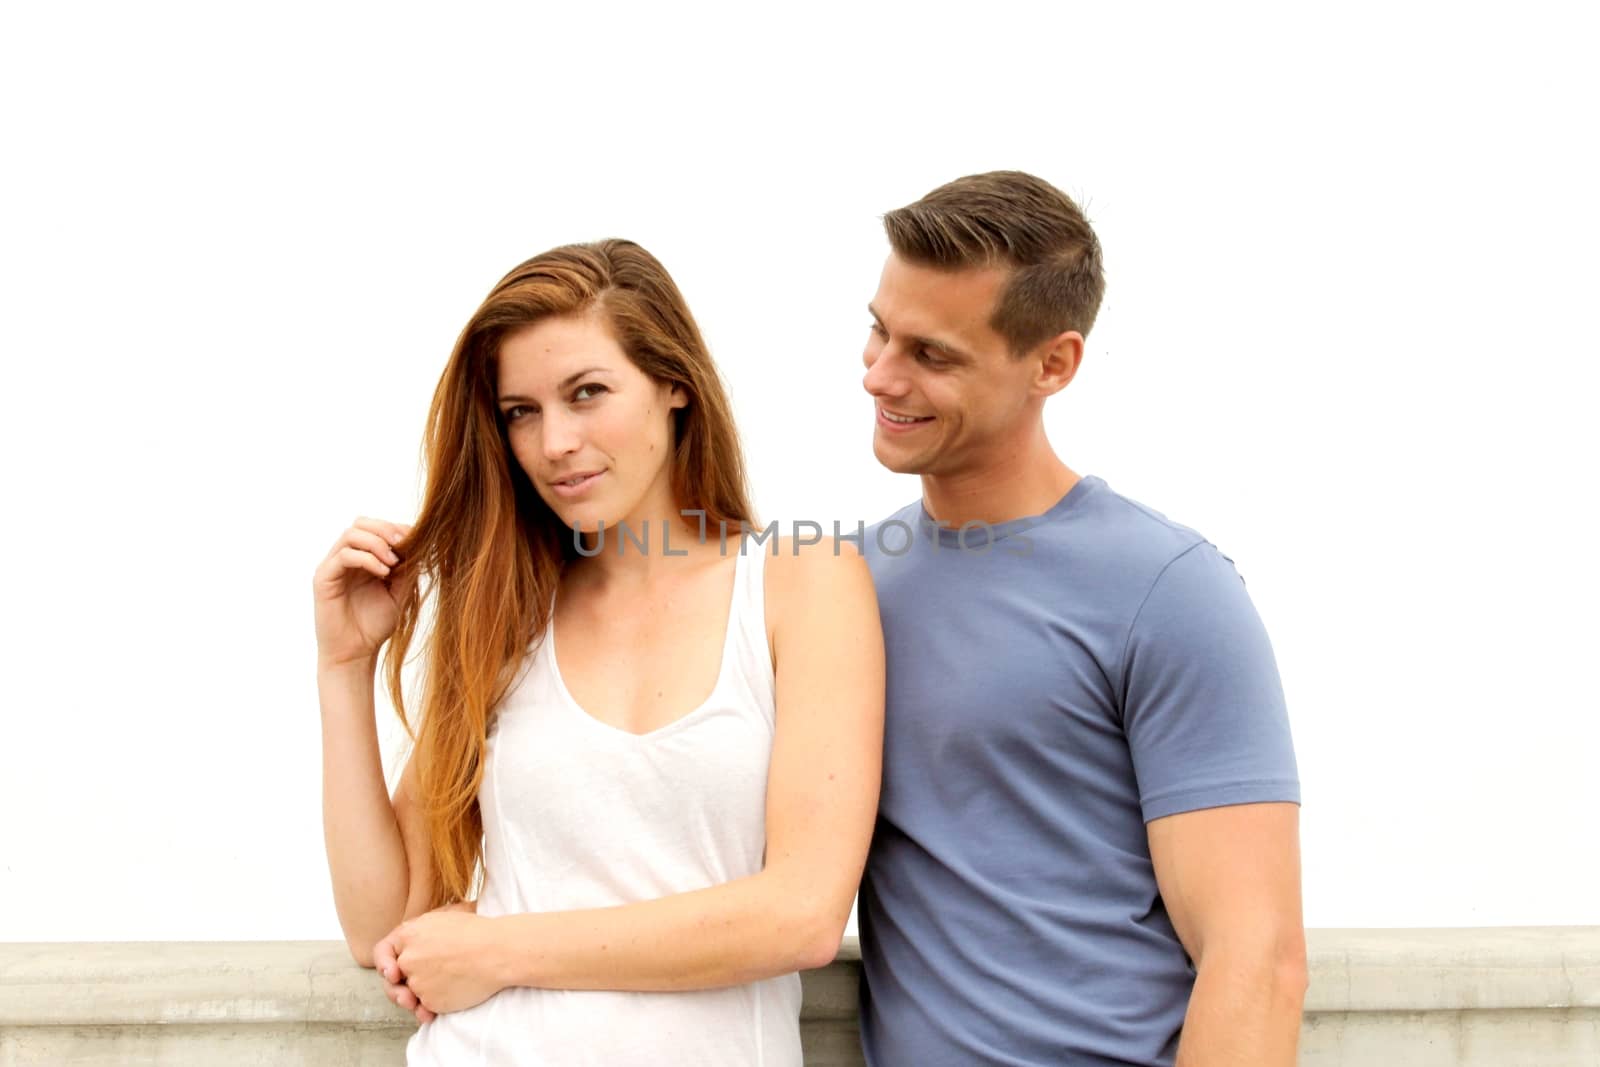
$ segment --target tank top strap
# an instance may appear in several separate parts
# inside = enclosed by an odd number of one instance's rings
[[[734,608],[728,624],[736,630],[728,647],[734,654],[732,666],[734,679],[770,726],[775,725],[775,682],[766,624],[764,581],[766,557],[771,549],[771,542],[761,543],[747,537],[729,544],[729,550],[741,553],[736,565]]]

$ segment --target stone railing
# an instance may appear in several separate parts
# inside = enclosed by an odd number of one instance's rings
[[[385,999],[375,973],[355,965],[342,942],[0,943],[0,1066],[73,1064],[114,1065],[401,1065],[414,1020]],[[1299,1062],[1306,1067],[1550,1067],[1600,1064],[1600,927],[1394,930],[1315,930],[1308,933],[1311,978]],[[831,966],[804,974],[803,1032],[808,1066],[862,1064],[855,1022],[860,950],[852,937]]]

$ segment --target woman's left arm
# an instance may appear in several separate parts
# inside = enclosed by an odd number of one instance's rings
[[[708,888],[622,906],[494,917],[425,915],[396,927],[376,965],[393,980],[395,963],[425,1007],[456,1011],[505,987],[671,991],[734,985],[828,964],[835,958],[862,872],[877,812],[883,742],[884,648],[876,598],[866,563],[851,543],[823,541],[792,554],[788,541],[767,563],[766,589],[776,676],[776,730],[766,794],[766,858],[760,873]],[[448,976],[470,970],[483,992],[454,995],[412,965]],[[459,956],[466,951],[478,958],[469,966]]]

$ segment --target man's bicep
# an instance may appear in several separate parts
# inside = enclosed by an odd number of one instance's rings
[[[1190,811],[1156,819],[1146,824],[1150,853],[1160,894],[1184,947],[1197,964],[1209,946],[1225,943],[1254,955],[1277,957],[1303,950],[1298,804],[1271,802],[1224,806]]]

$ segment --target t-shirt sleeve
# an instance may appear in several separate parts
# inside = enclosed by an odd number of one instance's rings
[[[1200,808],[1271,801],[1300,802],[1299,782],[1282,686],[1267,633],[1233,564],[1208,542],[1202,540],[1171,561],[1159,575],[1133,621],[1122,661],[1123,726],[1129,745],[1145,821]]]

